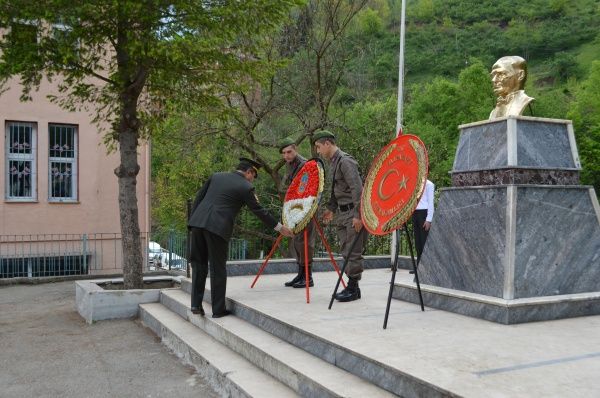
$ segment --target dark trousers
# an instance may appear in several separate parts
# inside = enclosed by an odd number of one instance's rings
[[[421,210],[415,210],[412,216],[413,229],[414,233],[415,245],[417,256],[417,263],[419,262],[421,257],[426,240],[428,235],[428,231],[423,228],[427,216],[427,212],[426,208]]]
[[[196,228],[192,228],[191,256],[192,274],[192,282],[191,307],[200,307],[204,296],[205,284],[208,273],[210,268],[210,278],[212,310],[212,314],[219,314],[225,311],[226,280],[227,276],[226,265],[228,250],[228,242],[223,238],[204,229]]]

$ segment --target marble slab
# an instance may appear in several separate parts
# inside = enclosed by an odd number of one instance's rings
[[[550,119],[519,117],[510,117],[462,126],[453,167],[452,173],[509,168],[521,168],[575,170],[581,170],[571,121]]]
[[[568,168],[577,168],[572,155],[569,138],[568,124],[548,123],[537,121],[521,120],[517,120],[517,157],[519,166],[528,167],[545,167]]]
[[[564,170],[517,168],[504,168],[506,169],[483,170],[468,172],[463,172],[451,173],[452,185],[456,187],[465,186],[498,185],[519,184],[554,185],[579,185],[579,172],[575,170]]]
[[[592,303],[550,303],[541,307],[539,302],[508,310],[496,302],[491,306],[462,303],[472,294],[494,300],[504,300],[504,304],[547,297],[594,293],[600,295],[600,212],[593,187],[579,186],[509,185],[477,187],[447,188],[440,191],[440,199],[419,267],[420,282],[433,288],[458,292],[464,295],[460,299],[432,298],[440,304],[436,307],[503,323],[521,322],[509,318],[528,320],[555,319],[600,312],[598,299]],[[413,296],[406,292],[398,298]],[[552,310],[557,317],[552,318]]]
[[[451,188],[441,189],[440,198],[419,266],[421,281],[427,284],[499,297],[503,297],[504,269],[504,261],[506,241],[506,216],[507,200],[505,187],[486,187],[484,188]]]
[[[507,141],[506,137],[507,125],[507,120],[491,121],[485,124],[468,127],[461,129],[459,141],[456,152],[453,168],[453,172],[489,169],[494,169],[506,166],[507,162]]]
[[[591,198],[589,187],[556,188],[530,187],[517,187],[514,288],[514,298],[557,295],[586,292],[600,291],[600,227]]]
[[[600,315],[600,292],[584,294],[575,294],[538,298],[504,300],[431,286],[421,285],[423,300],[426,307],[439,309],[507,325],[595,315]],[[394,285],[393,298],[417,304],[419,300],[418,292],[414,283],[400,282]]]

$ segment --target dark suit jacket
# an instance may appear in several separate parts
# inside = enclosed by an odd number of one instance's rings
[[[239,172],[222,172],[213,174],[200,190],[197,195],[192,208],[192,213],[188,222],[188,227],[202,228],[227,240],[231,239],[235,219],[244,204],[265,224],[269,227],[274,228],[278,222],[269,212],[260,205],[256,198],[253,185]]]

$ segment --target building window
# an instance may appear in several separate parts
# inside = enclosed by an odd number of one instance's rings
[[[77,201],[77,127],[71,125],[49,124],[49,201]]]
[[[32,123],[14,122],[8,122],[6,126],[5,141],[6,157],[6,199],[13,201],[33,201],[37,199],[36,194],[36,144],[37,132],[36,125]]]
[[[60,22],[52,25],[52,34],[54,59],[55,65],[68,69],[75,68],[79,60],[79,51],[80,47],[78,38],[73,35],[71,27],[64,23]]]
[[[8,35],[9,40],[13,46],[18,45],[26,46],[30,48],[37,46],[38,42],[38,32],[37,23],[34,21],[16,21],[11,24],[11,29]]]

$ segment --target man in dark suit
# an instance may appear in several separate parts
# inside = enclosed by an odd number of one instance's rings
[[[226,278],[226,264],[228,252],[228,243],[232,234],[235,219],[242,206],[246,205],[263,223],[288,237],[293,237],[292,231],[280,223],[259,204],[252,183],[257,176],[260,164],[250,159],[240,158],[240,162],[234,172],[223,172],[213,174],[203,186],[198,193],[194,203],[188,225],[192,232],[191,252],[192,272],[192,280],[191,309],[193,313],[204,315],[202,307],[206,279],[210,265],[210,276],[213,319],[231,314],[225,308]]]

